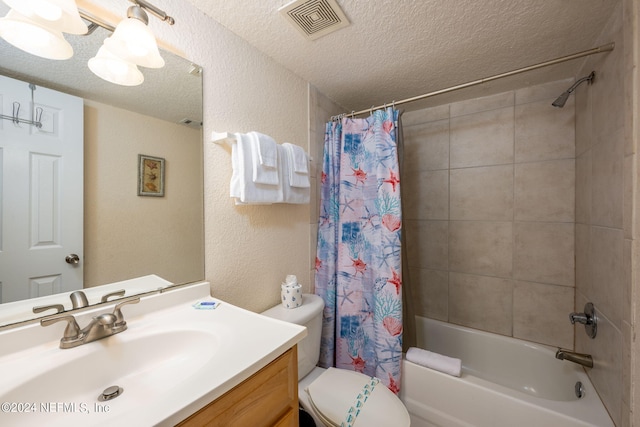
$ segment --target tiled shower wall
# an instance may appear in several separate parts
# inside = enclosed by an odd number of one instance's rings
[[[574,330],[567,315],[574,310],[575,132],[575,109],[572,97],[563,108],[551,107],[552,101],[572,84],[571,79],[496,95],[405,113],[403,119],[405,142],[403,185],[409,197],[405,199],[404,223],[406,228],[410,279],[416,300],[416,314],[509,336],[556,346],[573,348]]]
[[[633,40],[638,38],[632,31],[630,2],[623,2],[616,9],[597,44],[615,42],[615,50],[605,55],[589,57],[578,75],[586,75],[595,70],[596,76],[592,85],[580,87],[576,93],[576,308],[581,310],[586,302],[593,302],[598,316],[598,332],[595,339],[588,338],[581,327],[576,329],[576,350],[594,355],[594,368],[587,372],[617,426],[631,426],[633,374],[632,356],[637,361],[637,352],[633,352],[634,335],[632,305],[634,292],[632,263],[637,265],[637,212],[634,224],[633,190],[637,191],[637,176],[635,171],[637,144],[633,137],[632,124],[633,120],[632,97]]]

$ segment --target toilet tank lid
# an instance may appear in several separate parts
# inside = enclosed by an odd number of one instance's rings
[[[279,304],[261,313],[266,316],[291,323],[300,325],[304,325],[316,316],[321,313],[324,307],[324,301],[320,296],[313,294],[303,294],[303,302],[301,306],[292,309],[286,308],[281,304]]]

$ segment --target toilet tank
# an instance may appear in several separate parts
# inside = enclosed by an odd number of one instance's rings
[[[307,336],[298,343],[298,375],[299,379],[304,378],[316,366],[319,359],[320,349],[320,343],[322,328],[322,315],[324,306],[324,302],[322,298],[313,294],[303,294],[303,302],[301,306],[293,309],[289,309],[280,304],[265,311],[262,314],[269,317],[307,327]]]

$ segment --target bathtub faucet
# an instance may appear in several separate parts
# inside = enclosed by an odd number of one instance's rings
[[[567,360],[581,365],[589,368],[593,368],[593,360],[591,355],[582,353],[578,353],[565,349],[559,348],[555,355],[556,358],[562,360]]]

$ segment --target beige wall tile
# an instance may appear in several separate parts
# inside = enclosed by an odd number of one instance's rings
[[[574,93],[575,101],[575,116],[576,120],[575,127],[576,139],[575,143],[576,151],[576,156],[579,156],[592,147],[593,143],[593,125],[592,118],[591,89],[579,87]]]
[[[404,175],[402,183],[403,187],[403,194],[413,195],[410,197],[406,197],[403,201],[403,206],[405,210],[404,219],[443,220],[447,220],[449,216],[449,174],[447,170],[441,171],[407,171]]]
[[[623,179],[624,183],[623,194],[623,226],[625,238],[631,239],[635,237],[634,208],[635,204],[634,197],[634,188],[636,177],[636,155],[632,154],[630,155],[626,155],[623,162]]]
[[[514,278],[518,279],[574,287],[574,223],[537,223],[515,223]]]
[[[624,267],[623,248],[624,242],[622,230],[593,226],[591,230],[589,260],[591,267],[591,283],[585,296],[593,301],[597,308],[604,313],[617,328],[621,328],[624,278],[623,265]]]
[[[436,121],[447,119],[449,119],[449,104],[428,108],[406,112],[401,115],[401,120],[404,127]]]
[[[505,92],[499,94],[457,102],[450,105],[450,118],[473,114],[486,111],[499,109],[514,106],[514,92]]]
[[[517,281],[514,286],[513,295],[513,337],[565,348],[573,348],[573,335],[574,329],[568,319],[568,314],[574,311],[574,289],[568,287],[527,282]]]
[[[575,172],[575,160],[569,159],[535,163],[517,164],[515,168],[515,219],[522,221],[543,221],[574,222]]]
[[[513,224],[509,222],[455,221],[451,221],[449,228],[449,265],[451,271],[480,274],[501,277],[511,277],[513,244]]]
[[[407,241],[407,258],[410,266],[422,268],[448,270],[448,221],[409,220],[405,223],[407,233],[406,237]]]
[[[456,169],[450,171],[450,220],[486,220],[509,221],[513,219],[513,164],[504,166],[498,166]]]
[[[515,106],[515,162],[522,162],[573,158],[575,154],[575,124],[573,103],[567,105],[563,108],[556,108],[551,105],[552,99],[546,99],[541,101]]]
[[[449,274],[449,322],[510,336],[512,332],[512,298],[513,280],[467,274],[453,273]]]
[[[596,76],[592,85],[583,85],[576,90],[587,90],[591,91],[593,107],[593,113],[590,117],[593,122],[592,126],[595,144],[615,140],[623,141],[624,131],[625,105],[624,101],[625,97],[624,49],[615,49],[603,58],[596,58],[597,62],[593,68],[596,72]],[[622,37],[622,32],[616,30],[614,34],[610,34],[607,38],[607,42],[615,42],[617,47],[623,46]],[[618,27],[621,20],[621,12],[614,18],[620,22],[612,23],[612,27]],[[592,70],[585,70],[584,74],[588,74]]]
[[[403,128],[404,142],[403,167],[407,171],[416,171],[449,169],[449,120],[442,120]]]
[[[444,321],[448,321],[448,305],[449,301],[448,280],[448,272],[444,271],[415,268],[410,268],[410,279],[413,285],[414,296],[417,300],[416,309],[416,314],[422,316],[428,317]]]
[[[522,88],[515,91],[515,104],[518,105],[540,101],[548,101],[550,103],[573,84],[574,80],[573,78],[551,82],[529,87]]]
[[[589,370],[589,376],[597,390],[599,395],[616,425],[620,425],[622,402],[622,368],[623,358],[622,353],[623,345],[622,334],[603,313],[599,311],[596,304],[596,314],[598,318],[598,332],[595,339],[591,339],[585,334],[583,325],[576,325],[576,350],[592,355],[594,362],[594,367]],[[578,302],[581,312],[584,305],[582,297]]]
[[[622,141],[610,140],[595,145],[592,150],[592,199],[591,220],[592,224],[608,227],[623,228],[623,206],[624,182],[623,173],[624,169]]]
[[[513,107],[508,107],[495,110],[486,111],[464,116],[451,118],[450,135],[450,167],[455,168],[490,165],[507,164],[513,162],[513,149],[514,132]]]
[[[583,224],[575,224],[575,241],[576,277],[575,284],[576,288],[586,295],[591,285],[591,273],[590,250],[591,230],[589,225]]]
[[[592,156],[591,149],[582,154],[576,159],[575,208],[575,219],[576,223],[588,224],[591,220],[591,195],[592,191],[591,182]]]

